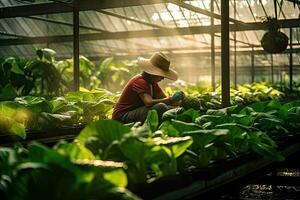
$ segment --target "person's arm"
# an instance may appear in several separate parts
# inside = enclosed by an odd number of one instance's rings
[[[177,101],[173,101],[172,98],[173,97],[168,97],[170,99],[169,103],[166,103],[166,104],[174,106],[180,106],[182,104],[182,100]],[[160,89],[157,94],[157,98],[160,99],[162,99],[167,98],[167,97],[163,91]]]
[[[174,102],[171,99],[171,97],[166,97],[158,99],[154,99],[151,97],[152,96],[146,93],[142,93],[138,95],[140,96],[140,97],[143,102],[146,106],[151,106],[158,103],[164,103],[168,105],[170,105]]]
[[[166,98],[167,97],[163,91],[159,86],[156,90],[157,90],[156,93],[155,98],[159,99]]]

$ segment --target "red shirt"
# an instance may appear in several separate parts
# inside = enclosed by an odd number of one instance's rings
[[[124,114],[129,111],[133,110],[137,108],[145,105],[139,95],[139,94],[146,93],[151,95],[151,88],[149,83],[148,83],[140,74],[135,76],[128,82],[123,90],[121,95],[117,103],[114,108],[113,114],[112,115],[112,119],[118,119]],[[157,94],[161,94],[162,92],[161,88],[159,87],[157,83],[152,83],[153,92],[152,96],[153,98],[157,97]]]

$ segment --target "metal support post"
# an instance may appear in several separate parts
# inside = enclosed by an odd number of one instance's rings
[[[221,53],[222,51],[221,59],[222,83],[222,107],[226,107],[230,105],[230,66],[229,51],[230,53],[229,44],[229,0],[222,0],[221,3]]]
[[[73,15],[73,55],[74,67],[73,71],[74,79],[74,91],[78,91],[79,89],[79,12],[77,8],[75,7],[74,6]]]
[[[292,28],[290,28],[290,39],[289,37],[290,43],[290,52],[289,65],[290,63],[289,70],[289,76],[290,80],[289,87],[290,85],[290,90],[292,93],[293,87],[292,83],[293,85],[293,45],[292,43],[293,39]]]
[[[236,31],[234,31],[234,86],[236,90],[237,88],[237,51],[236,53],[237,47],[237,42],[236,35]],[[234,0],[234,19],[236,19],[236,0]]]
[[[216,88],[215,77],[215,42],[213,26],[214,24],[214,19],[215,18],[211,17],[211,84],[214,92]],[[211,6],[210,4],[211,12],[214,13],[214,0],[211,0]]]
[[[255,67],[254,64],[255,66],[255,62],[254,58],[255,60],[254,53],[254,49],[252,46],[251,59],[251,83],[254,83],[255,79]]]

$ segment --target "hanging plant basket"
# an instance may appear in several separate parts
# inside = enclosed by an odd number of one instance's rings
[[[261,40],[261,44],[264,50],[269,53],[280,53],[286,50],[288,44],[289,38],[284,33],[279,30],[279,26],[276,18],[266,17],[263,22],[266,22],[268,26],[268,30],[263,36]]]
[[[289,38],[283,33],[279,31],[267,31],[263,36],[261,40],[261,44],[264,50],[269,53],[280,53],[287,49],[288,42]]]

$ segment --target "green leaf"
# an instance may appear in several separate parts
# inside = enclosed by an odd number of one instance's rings
[[[139,139],[135,137],[130,137],[128,138],[120,144],[120,148],[123,154],[130,160],[134,163],[142,163],[146,154],[146,152],[150,150],[150,149],[149,145],[148,145]]]
[[[11,128],[10,126],[9,132],[19,136],[23,139],[26,139],[26,134],[27,136],[24,125],[20,123],[14,122],[13,121]]]
[[[257,102],[250,105],[250,106],[254,111],[259,112],[264,112],[265,111],[268,104],[268,102]]]
[[[90,160],[95,159],[95,156],[86,148],[80,144],[78,143],[72,143],[60,142],[54,147],[54,151],[55,150],[62,155],[70,157],[71,160],[76,160],[85,159]]]
[[[3,101],[1,102],[0,103],[0,114],[7,117],[13,117],[18,110],[19,109],[23,107],[21,106],[17,103],[12,101]]]
[[[67,105],[67,102],[65,98],[63,97],[57,97],[49,101],[49,104],[51,108],[51,113],[54,113],[58,111],[63,108],[63,107]]]
[[[194,109],[191,108],[187,110],[182,113],[177,115],[176,119],[181,121],[188,122],[194,122],[197,117],[199,117],[200,114],[199,111],[194,110]]]
[[[12,166],[16,164],[18,161],[16,153],[12,148],[2,147],[0,149],[0,174],[6,174],[10,172],[12,170]]]
[[[15,88],[10,84],[7,84],[7,85],[3,87],[0,91],[0,100],[10,100],[16,97],[17,96],[17,92]]]
[[[145,121],[145,122],[148,126],[152,132],[155,132],[157,129],[159,122],[158,115],[156,111],[157,110],[151,110],[149,111],[148,112],[147,117]]]
[[[165,146],[171,149],[172,153],[175,158],[179,157],[181,154],[185,152],[185,151],[193,142],[192,138],[190,136],[187,136],[183,137],[171,137],[164,139],[158,137],[154,138],[153,139],[154,144],[160,146]]]
[[[280,102],[278,101],[280,100],[275,99],[271,101],[267,104],[268,109],[269,108],[275,110],[279,110],[281,107],[282,106]]]
[[[28,158],[30,160],[33,162],[39,162],[47,164],[55,164],[67,169],[72,169],[71,165],[72,165],[69,158],[65,156],[61,155],[57,152],[51,149],[40,144],[34,143],[33,143],[29,145],[28,150],[29,151]]]
[[[243,108],[240,112],[240,114],[250,115],[251,113],[255,112],[253,108],[247,106]]]
[[[159,129],[164,133],[170,136],[179,136],[180,132],[171,124],[173,123],[169,121],[165,121],[160,125]]]
[[[200,130],[185,132],[183,135],[191,136],[193,139],[192,149],[198,149],[196,150],[203,149],[204,149],[204,147],[212,142],[218,137],[227,135],[229,132],[229,130],[225,129],[213,129],[209,130]]]
[[[230,116],[232,117],[230,118],[232,118],[234,122],[247,126],[252,126],[255,119],[256,118],[250,115],[238,114],[234,114]]]
[[[211,115],[203,115],[201,116],[197,118],[196,117],[195,123],[200,124],[198,125],[202,125],[208,122],[210,122],[217,123],[221,118],[221,116]]]
[[[35,113],[39,113],[44,112],[50,113],[51,111],[51,107],[48,102],[44,97],[26,96],[22,97],[19,97],[15,99],[15,103],[16,102],[24,106],[30,110],[31,111]]]
[[[251,131],[252,129],[253,128],[249,126],[245,126],[237,123],[225,123],[223,124],[217,125],[216,128],[224,129],[228,129],[230,132],[230,134],[235,135],[237,136],[242,134],[242,133]]]
[[[119,122],[112,120],[102,120],[100,121],[94,122],[90,124],[82,130],[76,139],[82,144],[83,144],[87,141],[88,137],[93,136],[99,137],[101,141],[102,141],[107,145],[111,144],[112,142],[116,140],[118,141],[122,139],[124,135],[130,132],[130,128],[126,126]]]
[[[221,109],[217,110],[209,109],[208,111],[207,109],[206,115],[221,116],[226,116],[227,114],[227,113],[226,109]]]
[[[12,118],[0,115],[0,133],[8,134],[12,134],[17,135],[24,139],[26,138],[26,134],[24,125],[21,123],[17,122]]]
[[[100,73],[107,73],[108,70],[109,72],[111,64],[112,63],[114,59],[113,57],[109,57],[107,58],[101,62],[100,66],[99,67]]]
[[[184,108],[180,107],[176,107],[178,108],[174,108],[167,111],[163,113],[162,118],[163,122],[164,121],[172,119],[177,119],[177,116],[182,113],[184,112]]]
[[[171,122],[172,126],[179,132],[179,135],[185,132],[190,131],[201,129],[202,129],[198,124],[194,123],[189,123],[177,120],[172,119]]]
[[[115,170],[108,172],[104,173],[104,179],[108,181],[114,185],[118,187],[123,187],[124,189],[127,185],[127,178],[126,173],[122,170]]]

